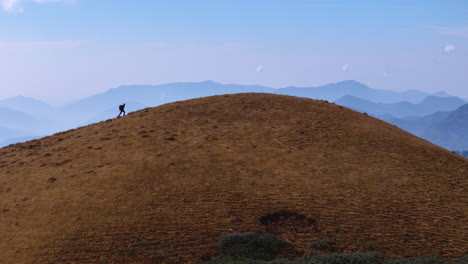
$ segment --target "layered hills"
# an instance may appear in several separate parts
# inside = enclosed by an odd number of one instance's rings
[[[425,132],[424,137],[429,139],[436,144],[452,149],[460,148],[462,150],[468,149],[468,104],[466,104],[452,112],[450,112],[450,115],[445,119],[428,127]]]
[[[373,117],[327,102],[295,97],[266,94],[237,94],[209,97],[172,103],[131,113],[127,116],[56,134],[52,136],[0,149],[0,263],[189,263],[215,255],[215,239],[221,235],[242,231],[273,232],[299,250],[308,250],[313,240],[332,240],[336,250],[347,251],[378,251],[394,256],[411,256],[434,255],[453,258],[467,251],[468,183],[468,162],[463,158]]]
[[[458,97],[443,97],[429,96],[417,104],[406,102],[391,103],[391,104],[376,103],[353,96],[348,96],[340,97],[335,103],[363,112],[370,113],[375,116],[391,115],[391,116],[400,118],[413,116],[424,116],[432,114],[436,112],[451,111],[456,109],[468,103],[467,102]]]
[[[403,118],[383,117],[382,119],[385,121],[395,125],[413,134],[428,140],[433,143],[448,149],[462,151],[468,148],[468,104],[465,104],[455,110],[446,112],[437,112],[433,114],[422,117],[409,117]]]

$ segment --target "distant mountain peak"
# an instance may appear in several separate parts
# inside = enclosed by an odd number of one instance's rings
[[[432,94],[433,96],[442,97],[450,97],[450,95],[444,91],[438,91]]]
[[[464,112],[468,111],[468,103],[466,104],[465,104],[456,109],[455,111],[461,112],[466,113]]]
[[[335,84],[340,85],[351,85],[356,86],[369,87],[367,86],[366,85],[355,80],[345,80],[343,81],[338,82]]]
[[[31,103],[35,104],[48,105],[48,104],[40,100],[34,98],[28,97],[21,95],[17,95],[19,96],[16,96],[0,100],[0,103],[5,104],[18,103],[27,104],[31,104]]]
[[[211,80],[207,80],[200,83],[207,84],[218,84],[218,83]]]
[[[10,101],[21,100],[32,100],[37,101],[37,99],[32,98],[21,95],[18,95],[16,96],[4,99],[3,101],[10,100]]]
[[[429,96],[428,96],[420,103],[432,103],[451,102],[455,102],[461,105],[462,105],[467,102],[462,99],[458,97],[450,96],[443,96],[443,97],[431,95]]]

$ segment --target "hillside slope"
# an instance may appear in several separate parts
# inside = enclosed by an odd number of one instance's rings
[[[203,98],[169,104],[132,113],[124,118],[114,119],[36,140],[0,149],[0,263],[187,263],[213,254],[216,237],[223,234],[245,231],[271,231],[302,250],[307,250],[314,239],[335,240],[337,249],[347,251],[380,251],[397,256],[441,255],[449,258],[466,252],[467,238],[468,195],[467,188],[468,162],[461,157],[377,119],[333,104],[308,99],[267,94],[237,94]],[[299,215],[259,221],[261,217],[285,210]]]

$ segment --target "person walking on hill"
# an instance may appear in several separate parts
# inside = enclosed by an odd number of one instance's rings
[[[125,116],[125,109],[124,111],[125,107],[125,103],[121,105],[119,105],[120,114],[119,112],[118,118],[119,117],[120,117],[123,112],[123,116]]]

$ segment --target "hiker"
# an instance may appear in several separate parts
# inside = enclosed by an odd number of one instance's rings
[[[125,109],[124,111],[125,107],[125,103],[121,105],[119,105],[120,114],[119,112],[118,118],[119,117],[120,117],[123,112],[123,116],[125,116]]]

